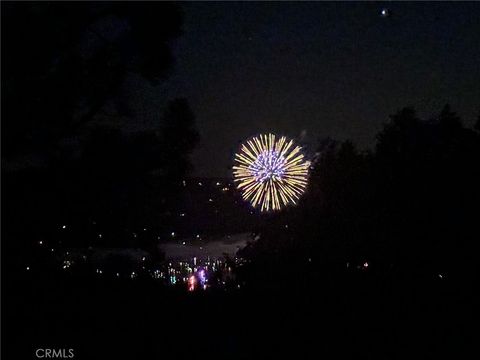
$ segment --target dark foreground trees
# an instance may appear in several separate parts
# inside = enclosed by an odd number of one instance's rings
[[[189,156],[198,140],[194,116],[186,99],[173,100],[158,108],[158,116],[139,110],[129,83],[136,81],[136,89],[150,88],[165,79],[174,64],[169,43],[181,34],[183,17],[178,5],[171,3],[98,3],[86,2],[73,4],[51,3],[2,3],[2,95],[2,154],[4,226],[2,232],[8,245],[23,253],[40,239],[53,236],[52,230],[68,223],[73,235],[63,239],[70,246],[150,246],[132,238],[131,233],[150,224],[161,224],[161,214],[178,202],[176,190],[190,167]],[[142,126],[150,120],[151,126]],[[130,237],[124,236],[128,229]]]
[[[456,114],[447,105],[434,120],[421,121],[410,107],[394,114],[378,135],[374,152],[360,153],[351,142],[338,143],[331,141],[322,142],[319,149],[320,156],[313,166],[308,191],[300,205],[274,217],[261,231],[260,240],[243,250],[242,254],[250,259],[251,280],[255,283],[257,274],[262,273],[262,280],[277,280],[281,284],[308,276],[310,281],[322,273],[355,268],[391,274],[399,272],[404,273],[427,274],[432,277],[448,274],[460,281],[472,279],[479,247],[478,212],[480,201],[480,133],[473,129],[465,128]],[[281,272],[287,265],[289,270]]]

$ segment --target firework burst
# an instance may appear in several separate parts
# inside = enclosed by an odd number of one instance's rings
[[[279,210],[288,205],[296,203],[305,190],[307,184],[308,170],[310,162],[306,161],[299,146],[294,146],[293,140],[289,140],[285,137],[276,138],[273,134],[255,136],[240,147],[240,151],[235,156],[235,164],[233,168],[234,180],[244,199],[262,211]]]

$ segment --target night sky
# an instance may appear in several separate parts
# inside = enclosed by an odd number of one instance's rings
[[[447,102],[469,126],[477,118],[480,106],[480,3],[339,3],[230,3],[181,3],[185,13],[184,34],[172,44],[176,63],[167,81],[156,87],[149,87],[132,79],[132,94],[137,100],[137,106],[147,113],[146,122],[135,127],[149,127],[149,119],[157,119],[165,101],[176,96],[185,96],[190,101],[196,116],[202,141],[193,154],[194,176],[229,176],[232,156],[241,140],[261,132],[274,132],[295,138],[306,147],[306,152],[314,152],[313,145],[320,138],[351,139],[361,148],[373,146],[376,134],[390,115],[405,106],[414,106],[421,117],[430,118]],[[389,16],[381,16],[384,8],[388,9]]]

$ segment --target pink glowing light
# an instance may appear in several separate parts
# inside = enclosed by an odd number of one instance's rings
[[[188,291],[194,291],[196,286],[196,279],[194,275],[193,275],[189,277],[188,282]]]

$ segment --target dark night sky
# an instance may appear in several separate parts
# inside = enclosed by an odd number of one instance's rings
[[[480,108],[480,3],[338,3],[182,3],[185,12],[184,35],[173,43],[176,65],[168,80],[157,88],[134,86],[140,105],[156,119],[158,108],[167,97],[184,96],[188,98],[197,117],[197,123],[202,139],[193,156],[196,176],[229,176],[232,156],[240,141],[259,132],[269,131],[293,137],[305,144],[314,144],[317,139],[329,136],[338,139],[350,138],[362,148],[372,146],[377,132],[392,113],[404,106],[413,106],[426,118],[435,115],[447,101],[462,117],[466,124],[471,124],[478,115]],[[390,16],[382,18],[381,9],[389,8]]]

